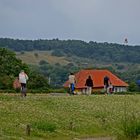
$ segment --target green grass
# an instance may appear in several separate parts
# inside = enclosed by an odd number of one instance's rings
[[[113,136],[117,136],[121,139],[123,137],[129,138],[138,138],[139,134],[140,125],[138,125],[140,121],[140,95],[113,95],[107,96],[103,95],[83,96],[57,96],[41,95],[35,95],[31,94],[26,98],[22,98],[17,94],[12,95],[8,94],[1,94],[0,97],[0,139],[5,140],[17,140],[21,139],[32,140],[68,140],[73,138],[88,137]],[[26,128],[27,124],[31,126],[31,133],[28,137],[26,133]],[[136,132],[138,135],[135,137],[135,133],[134,128],[136,128]],[[132,126],[129,124],[133,124]]]
[[[51,51],[33,51],[29,52],[25,52],[22,54],[19,52],[16,53],[17,58],[21,59],[22,61],[28,64],[33,64],[38,65],[41,60],[44,60],[49,63],[52,64],[60,63],[61,65],[65,65],[69,63],[69,61],[67,61],[65,57],[61,57],[53,56],[51,55]],[[39,55],[37,56],[36,58],[35,53]]]

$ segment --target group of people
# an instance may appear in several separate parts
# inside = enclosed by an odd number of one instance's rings
[[[104,80],[104,86],[105,94],[112,94],[114,89],[113,90],[113,85],[112,85],[110,80],[108,76],[105,76],[103,80]],[[76,79],[74,74],[72,73],[70,73],[69,78],[69,91],[70,95],[74,95],[75,94],[74,90],[75,90]],[[87,78],[85,83],[86,91],[85,93],[88,95],[91,95],[93,87],[94,87],[94,83],[93,80],[89,74],[88,78]]]
[[[69,78],[69,91],[70,95],[74,95],[76,93],[74,93],[76,81],[75,75],[72,73],[70,73]],[[92,93],[93,83],[93,81],[90,75],[86,80],[85,84],[86,88],[86,94],[89,95]]]
[[[21,95],[22,97],[26,97],[27,96],[26,91],[27,93],[27,88],[26,86],[28,78],[28,75],[23,71],[25,70],[21,70],[20,74],[19,72],[18,80],[19,86],[21,89]],[[74,74],[72,73],[71,72],[68,78],[69,78],[69,91],[70,95],[74,95],[75,93],[75,89],[76,79]],[[92,77],[89,75],[86,80],[85,85],[86,89],[86,93],[87,95],[91,95],[93,87],[94,87],[94,83]],[[104,79],[104,85],[105,93],[107,94],[111,93],[109,94],[113,93],[113,85],[112,85],[110,80],[108,76],[105,76]]]

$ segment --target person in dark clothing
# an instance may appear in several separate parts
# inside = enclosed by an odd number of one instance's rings
[[[105,76],[104,79],[104,87],[106,91],[106,93],[109,93],[109,84],[110,80],[108,76]]]
[[[93,86],[93,79],[92,81],[91,76],[88,76],[87,80],[86,81],[85,86],[87,86],[86,93],[87,95],[91,95]]]

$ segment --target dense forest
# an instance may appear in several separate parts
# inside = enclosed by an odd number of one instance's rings
[[[92,68],[101,69],[108,69],[124,80],[129,83],[134,82],[136,82],[139,78],[140,80],[140,46],[120,45],[122,44],[109,43],[105,42],[103,43],[99,43],[91,41],[90,42],[86,42],[79,40],[63,40],[55,39],[49,40],[45,39],[33,40],[24,40],[5,38],[0,38],[0,47],[2,48],[6,48],[16,52],[20,53],[20,56],[25,55],[26,52],[31,52],[36,51],[34,54],[37,60],[38,55],[40,55],[37,51],[46,51],[51,52],[51,56],[56,56],[57,58],[61,57],[65,58],[66,61],[68,61],[68,64],[62,65],[59,62],[59,61],[55,64],[49,63],[47,59],[42,59],[37,65],[33,65],[29,64],[30,69],[32,69],[39,73],[44,75],[47,79],[50,79],[50,84],[56,87],[61,87],[63,84],[67,79],[69,73],[72,72],[76,72],[83,68],[86,69]],[[28,60],[27,63],[29,63]]]

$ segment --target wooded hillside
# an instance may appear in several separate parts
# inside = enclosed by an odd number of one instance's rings
[[[50,84],[57,86],[62,86],[65,81],[66,81],[68,76],[70,72],[76,72],[82,69],[96,68],[97,69],[107,69],[111,71],[119,77],[127,82],[131,82],[132,81],[136,82],[136,80],[140,79],[140,46],[133,46],[110,43],[105,42],[103,43],[99,43],[91,41],[90,42],[86,42],[79,40],[62,40],[56,39],[50,40],[44,39],[46,40],[39,39],[41,40],[24,40],[4,38],[0,38],[0,47],[8,48],[16,52],[16,56],[22,60],[26,63],[30,65],[31,68],[42,74],[47,78],[50,78]]]
[[[107,42],[103,43],[99,43],[91,41],[87,43],[87,42],[82,41],[78,40],[57,40],[59,39],[47,40],[23,40],[15,39],[17,40],[5,38],[0,38],[0,47],[5,47],[11,49],[15,51],[28,51],[39,50],[48,51],[53,50],[53,55],[63,56],[67,55],[66,56],[76,55],[75,56],[81,57],[103,61],[106,62],[125,62],[140,63],[140,46],[132,46],[126,45],[128,46],[118,44],[108,43]]]

